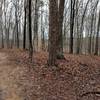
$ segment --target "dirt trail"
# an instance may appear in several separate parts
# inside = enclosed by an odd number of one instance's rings
[[[15,71],[15,68],[18,68],[14,66],[7,58],[7,57],[6,53],[0,53],[0,100],[23,100],[23,98],[19,95],[20,91],[16,83],[17,79]]]

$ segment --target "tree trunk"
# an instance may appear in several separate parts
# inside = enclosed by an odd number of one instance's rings
[[[16,45],[18,49],[19,47],[19,37],[18,24],[18,20],[17,16],[18,18],[17,13],[17,7],[15,12],[16,22],[16,38],[15,36],[16,40]]]
[[[72,0],[71,1],[71,6],[70,19],[70,49],[69,53],[73,53],[73,35],[74,23],[74,19],[75,13],[74,15],[75,11],[74,8],[75,6],[75,0],[74,1]]]
[[[28,15],[29,19],[29,55],[31,62],[32,60],[33,52],[32,39],[32,31],[31,20],[32,22],[31,17],[31,5],[32,1],[30,0],[29,0],[28,4],[29,2],[28,6],[29,4],[29,17]]]
[[[26,7],[24,7],[24,14],[25,12],[24,21],[24,30],[23,33],[24,31],[23,36],[23,49],[26,49]]]
[[[95,50],[95,55],[98,55],[99,43],[99,36],[100,24],[100,10],[99,12],[99,16],[97,29],[96,39]]]
[[[59,5],[59,20],[58,18],[59,22],[59,33],[57,43],[58,43],[57,47],[58,45],[57,51],[58,49],[57,53],[57,56],[61,58],[62,58],[63,54],[63,32],[62,34],[63,23],[64,15],[63,17],[64,12],[64,8],[65,0],[60,0]]]
[[[39,18],[38,12],[38,8],[39,10],[38,5],[38,0],[35,0],[35,10],[34,23],[34,37],[33,41],[34,47],[34,51],[38,51],[38,16]]]
[[[59,33],[59,27],[58,22],[59,24],[58,19],[58,4],[57,0],[56,1],[52,0],[49,0],[49,54],[48,65],[55,65],[56,61],[57,51],[57,36]]]

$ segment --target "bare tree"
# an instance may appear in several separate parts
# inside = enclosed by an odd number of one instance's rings
[[[100,11],[99,9],[99,13],[98,24],[97,29],[96,38],[95,51],[95,55],[98,55],[99,45],[99,36],[100,24]]]
[[[70,51],[68,52],[73,53],[73,33],[74,25],[75,13],[75,0],[72,0],[70,1],[71,5],[70,18]]]
[[[63,25],[64,13],[64,9],[65,5],[64,7],[65,3],[65,0],[60,0],[58,10],[59,20],[58,18],[59,22],[59,33],[57,41],[58,45],[56,46],[58,46],[57,51],[58,49],[57,54],[57,58],[64,58],[63,55],[63,36],[62,29]]]
[[[31,20],[32,22],[31,15],[32,11],[31,10],[32,1],[30,0],[28,2],[28,6],[29,12],[27,13],[29,13],[28,17],[30,18],[28,18],[29,24],[29,56],[32,62],[33,51],[32,40],[32,27]]]
[[[27,16],[27,4],[26,0],[24,0],[24,22],[23,35],[23,49],[26,49],[26,26],[27,22],[26,24]]]

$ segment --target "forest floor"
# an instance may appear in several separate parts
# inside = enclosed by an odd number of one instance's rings
[[[65,56],[66,60],[58,60],[57,62],[57,66],[49,66],[48,68],[47,64],[47,57],[48,57],[47,53],[43,52],[41,52],[34,54],[33,59],[33,63],[31,63],[28,59],[28,53],[27,51],[19,50],[6,50],[2,49],[4,50],[0,50],[0,100],[100,100],[100,74],[100,57],[96,56],[81,55],[77,55],[65,54]],[[93,92],[95,94],[89,94],[89,92]],[[95,92],[99,92],[96,95]]]

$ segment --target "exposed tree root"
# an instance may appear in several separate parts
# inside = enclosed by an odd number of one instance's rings
[[[58,55],[57,53],[57,57],[56,55],[57,59],[63,60],[66,60],[66,57],[65,59],[64,54],[59,53]]]

